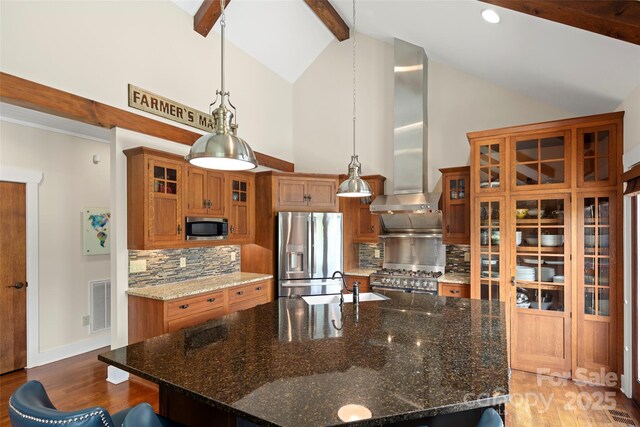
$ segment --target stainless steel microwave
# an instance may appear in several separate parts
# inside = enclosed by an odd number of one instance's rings
[[[187,217],[186,216],[185,227],[186,240],[220,240],[228,238],[228,223],[227,219],[223,218],[188,217]]]

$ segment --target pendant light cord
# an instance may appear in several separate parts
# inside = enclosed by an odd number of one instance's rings
[[[353,155],[356,156],[356,2],[357,1],[353,0],[353,19],[351,35],[352,41],[352,54],[353,76],[353,124],[352,122],[353,130],[352,128],[353,136]]]
[[[221,14],[220,18],[221,34],[221,105],[225,105],[225,95],[229,95],[225,93],[225,74],[224,70],[225,50],[225,29],[226,25],[225,14],[225,0],[220,0]]]

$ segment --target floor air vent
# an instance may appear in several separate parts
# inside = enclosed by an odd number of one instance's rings
[[[111,285],[110,280],[102,280],[98,281],[89,281],[90,291],[90,334],[110,329],[111,317]]]
[[[630,426],[636,426],[638,425],[635,421],[627,412],[619,410],[612,410],[608,410],[609,415],[613,422],[623,425]]]

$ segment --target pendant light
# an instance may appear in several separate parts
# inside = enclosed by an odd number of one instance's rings
[[[216,98],[210,106],[210,112],[220,95],[220,105],[212,112],[214,127],[214,131],[199,138],[192,146],[190,152],[185,158],[190,164],[208,169],[227,170],[235,171],[252,169],[257,167],[258,163],[253,151],[247,143],[236,135],[238,126],[234,118],[236,109],[229,99],[229,92],[225,90],[224,68],[225,46],[225,0],[221,0],[221,15],[220,19],[221,31],[221,90],[216,90]],[[233,112],[226,105],[227,100]]]
[[[361,171],[361,165],[356,154],[356,37],[356,9],[355,0],[353,0],[353,23],[351,31],[352,45],[353,77],[353,154],[348,167],[349,175],[347,179],[341,183],[337,191],[337,196],[344,197],[367,197],[371,196],[372,192],[369,184],[360,177]]]

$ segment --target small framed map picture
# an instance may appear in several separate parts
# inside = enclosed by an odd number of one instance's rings
[[[111,239],[110,222],[111,214],[109,208],[87,208],[83,210],[82,218],[83,242],[83,255],[101,255],[110,253],[110,243]]]

